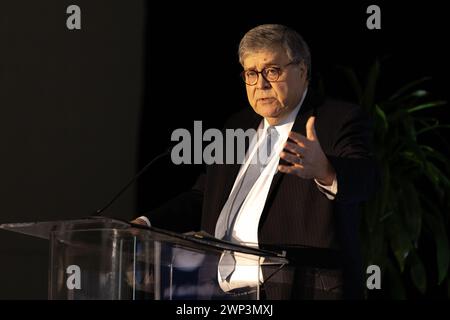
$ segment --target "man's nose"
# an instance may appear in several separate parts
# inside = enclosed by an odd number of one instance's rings
[[[270,82],[266,80],[262,73],[259,73],[258,75],[258,79],[256,85],[257,88],[260,89],[266,89],[271,87]]]

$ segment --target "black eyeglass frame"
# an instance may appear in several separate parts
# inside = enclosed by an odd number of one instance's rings
[[[274,67],[272,66],[264,68],[260,71],[254,70],[244,70],[240,73],[241,77],[246,84],[250,86],[253,86],[257,84],[259,79],[259,73],[266,81],[271,82],[277,82],[280,77],[283,73],[286,68],[290,65],[298,64],[302,61],[297,61],[295,60],[288,63],[281,67]],[[256,76],[256,81],[253,83],[248,83],[246,80],[246,73],[250,71],[252,71],[256,73],[257,77]],[[268,72],[266,71],[271,69],[276,70],[277,74],[276,79],[275,77],[273,80],[269,80],[267,77]]]

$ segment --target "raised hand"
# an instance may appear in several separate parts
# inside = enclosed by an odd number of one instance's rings
[[[289,133],[289,137],[292,141],[287,141],[283,150],[280,155],[280,157],[292,165],[279,165],[278,170],[284,173],[297,175],[299,178],[310,179],[314,178],[320,183],[327,186],[332,184],[336,174],[334,169],[321,148],[315,129],[315,117],[310,117],[307,122],[306,127],[307,137],[292,131]]]

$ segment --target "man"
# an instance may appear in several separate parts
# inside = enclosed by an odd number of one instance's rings
[[[283,299],[288,298],[360,298],[362,294],[362,274],[358,235],[358,205],[369,196],[375,183],[376,173],[369,147],[371,133],[369,123],[358,106],[322,99],[309,87],[311,71],[311,61],[308,47],[300,35],[290,28],[280,25],[261,25],[249,31],[242,39],[239,48],[239,59],[244,70],[242,74],[251,107],[232,117],[226,124],[226,128],[258,129],[258,135],[248,149],[245,163],[232,165],[216,164],[207,167],[206,175],[201,176],[193,189],[147,215],[152,225],[163,228],[189,231],[199,227],[218,238],[236,242],[253,243],[264,248],[287,249],[288,257],[296,262],[296,248],[304,246],[339,252],[340,262],[337,270],[330,271],[325,268],[314,267],[306,271],[299,267],[292,278],[292,288],[287,291],[266,291],[267,298]],[[255,167],[251,161],[262,145],[269,156],[263,166]],[[140,217],[134,221],[140,223],[148,222],[148,218]],[[167,219],[176,215],[177,219]]]

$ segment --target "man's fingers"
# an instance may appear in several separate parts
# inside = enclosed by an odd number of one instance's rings
[[[130,223],[140,225],[148,226],[145,220],[138,218],[135,219],[131,221],[130,222]]]
[[[292,131],[289,134],[289,138],[296,142],[297,143],[303,146],[304,146],[308,143],[308,139],[304,136],[296,132]]]
[[[306,179],[312,179],[313,177],[309,171],[302,166],[301,165],[289,166],[283,165],[279,165],[278,168],[279,171],[286,174],[290,174],[295,175],[301,178]]]
[[[287,174],[291,174],[295,175],[299,177],[302,177],[302,172],[303,168],[300,166],[293,166],[279,165],[278,168],[279,171]]]
[[[295,173],[295,167],[291,166],[281,165],[279,165],[278,168],[279,171],[285,173],[290,174]]]
[[[317,135],[315,129],[315,117],[313,116],[309,118],[307,122],[306,127],[307,138],[310,140],[317,140]]]
[[[285,145],[285,149],[291,152],[292,153],[300,155],[305,156],[306,152],[306,149],[303,147],[295,143],[287,142]]]
[[[293,164],[296,165],[301,166],[303,161],[302,160],[299,156],[291,154],[292,153],[284,152],[284,151],[280,153],[280,157],[288,162]]]

